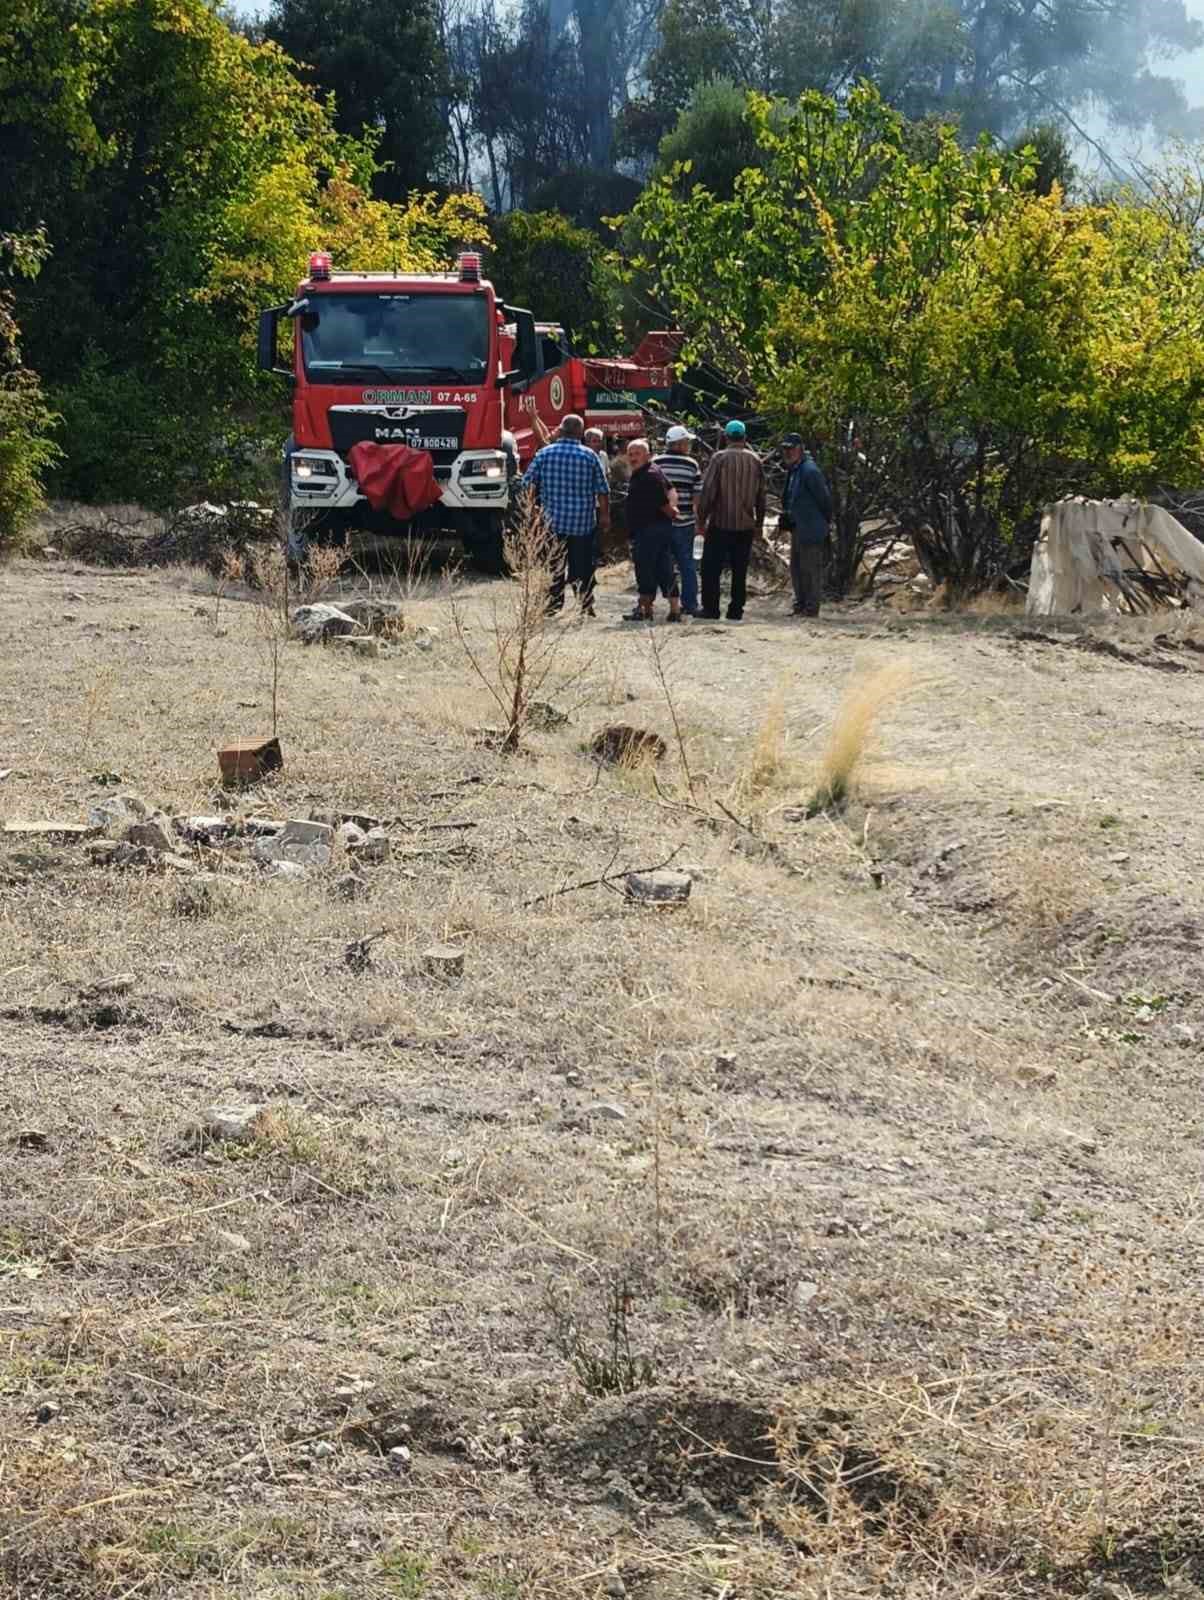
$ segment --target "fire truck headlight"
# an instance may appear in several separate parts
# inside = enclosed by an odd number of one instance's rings
[[[506,475],[506,457],[501,453],[487,457],[472,459],[466,462],[462,470],[462,476],[500,480]]]
[[[292,458],[292,469],[295,476],[300,479],[307,479],[317,477],[328,478],[336,476],[333,463],[323,458],[297,455]]]

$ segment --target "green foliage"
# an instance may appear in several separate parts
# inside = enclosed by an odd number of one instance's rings
[[[304,68],[305,81],[314,83],[322,95],[333,94],[335,124],[340,132],[359,138],[367,128],[378,136],[377,153],[382,163],[372,178],[376,196],[398,202],[413,190],[424,187],[440,166],[446,135],[442,102],[447,90],[448,69],[432,0],[274,0],[266,26],[267,34]]]
[[[28,520],[43,506],[42,480],[44,472],[56,462],[59,452],[51,437],[57,418],[45,402],[37,376],[22,366],[19,331],[13,312],[11,293],[0,291],[0,556],[19,549]],[[0,279],[18,275],[31,279],[40,270],[47,248],[43,232],[26,235],[0,235]]]
[[[669,183],[681,194],[699,185],[718,198],[729,199],[734,195],[740,174],[763,163],[763,152],[757,136],[757,122],[750,109],[748,92],[727,80],[711,80],[696,87],[672,130],[660,141],[655,175],[667,175]]]
[[[1044,194],[1035,139],[1004,152],[987,142],[965,151],[951,129],[926,124],[919,134],[864,86],[842,107],[811,94],[789,109],[752,97],[749,109],[761,154],[724,199],[697,186],[682,199],[680,167],[651,185],[633,212],[645,252],[638,264],[690,334],[688,356],[736,373],[765,409],[807,432],[820,449],[836,499],[836,576],[847,585],[856,570],[865,518],[892,513],[913,534],[932,575],[957,590],[975,587],[1027,552],[1044,501],[1068,492],[1109,495],[1198,479],[1204,424],[1204,280],[1193,271],[1194,229],[1154,207],[1125,204],[1067,209],[1055,176]]]
[[[539,320],[563,323],[578,352],[610,351],[614,344],[618,304],[618,278],[607,254],[594,235],[557,214],[512,212],[491,222],[492,243],[487,254],[487,272],[508,302],[530,308]]]

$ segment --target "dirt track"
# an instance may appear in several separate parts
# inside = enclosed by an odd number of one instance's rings
[[[802,626],[760,598],[742,628],[658,630],[694,797],[645,631],[617,621],[628,597],[609,586],[597,625],[569,629],[547,697],[573,717],[509,759],[474,731],[499,719],[471,672],[439,593],[413,600],[404,641],[372,662],[289,644],[280,722],[287,772],[247,807],[286,816],[346,807],[389,817],[393,854],[362,905],[339,902],[323,878],[287,885],[223,867],[212,916],[181,917],[175,878],[93,866],[84,847],[0,845],[0,1506],[15,1529],[6,1576],[18,1596],[503,1597],[619,1594],[643,1597],[1080,1593],[1103,1571],[1121,1595],[1181,1572],[1204,1583],[1199,1329],[1204,846],[1198,820],[1204,668],[1190,629],[1027,627],[1022,621],[843,610]],[[251,600],[215,597],[190,574],[116,575],[24,564],[0,573],[0,815],[82,820],[105,772],[179,815],[213,808],[214,744],[265,716],[265,658]],[[887,711],[855,800],[841,819],[794,820],[850,676],[906,657],[916,687]],[[523,899],[619,864],[648,865],[675,850],[700,870],[685,912],[648,915],[597,889],[524,910]],[[657,729],[671,744],[659,779],[596,768],[580,745],[607,720]],[[217,1100],[262,1101],[270,1111],[253,1146],[196,1148],[186,1127]],[[619,1350],[653,1385],[628,1395],[589,1396],[618,1317]],[[419,971],[424,946],[449,938],[466,949],[465,979],[447,986]],[[468,635],[488,659],[488,621],[506,586],[480,584],[464,593]],[[369,972],[353,975],[341,959],[348,940],[386,929]],[[784,738],[763,734],[760,784],[748,780],[766,712],[780,712]]]

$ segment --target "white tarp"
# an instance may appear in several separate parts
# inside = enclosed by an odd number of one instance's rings
[[[1134,500],[1096,501],[1073,498],[1046,507],[1039,538],[1033,553],[1026,610],[1029,615],[1067,615],[1133,608],[1126,602],[1135,595],[1149,607],[1150,596],[1125,576],[1137,569],[1185,584],[1185,599],[1194,606],[1204,605],[1204,545],[1164,509]]]

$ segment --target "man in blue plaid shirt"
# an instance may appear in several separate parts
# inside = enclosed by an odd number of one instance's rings
[[[580,416],[568,415],[561,420],[559,440],[538,451],[524,475],[523,486],[534,493],[554,538],[549,613],[563,609],[566,582],[572,584],[584,615],[593,616],[597,533],[609,525],[609,486],[597,455],[583,444],[584,423]]]

